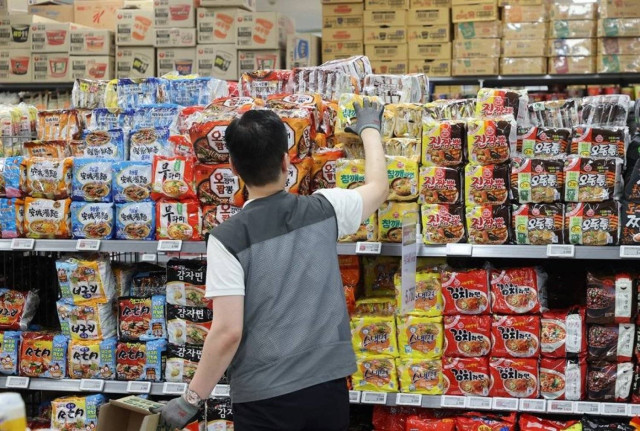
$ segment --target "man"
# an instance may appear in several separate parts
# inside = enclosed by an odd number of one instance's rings
[[[355,105],[357,120],[348,131],[361,135],[365,151],[365,184],[353,190],[332,189],[322,190],[311,196],[295,196],[284,191],[290,163],[284,124],[276,114],[267,110],[250,110],[228,126],[225,136],[233,169],[246,183],[250,199],[238,214],[212,230],[208,243],[207,296],[213,298],[214,319],[203,348],[201,361],[185,395],[169,402],[162,410],[162,420],[171,427],[181,428],[193,418],[227,368],[230,381],[236,431],[257,430],[299,431],[304,430],[346,430],[349,422],[349,405],[346,379],[356,369],[349,324],[336,251],[336,238],[357,231],[359,225],[383,203],[389,193],[386,166],[380,134],[383,107],[365,100],[362,107]]]

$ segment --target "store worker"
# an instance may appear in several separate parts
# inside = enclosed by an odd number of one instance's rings
[[[213,298],[214,318],[203,348],[201,361],[185,395],[170,401],[162,410],[162,421],[170,427],[181,428],[192,420],[228,367],[235,431],[258,430],[346,430],[349,422],[349,404],[346,377],[356,371],[355,355],[352,348],[349,321],[336,251],[336,238],[357,232],[362,221],[369,217],[386,199],[388,192],[387,172],[380,131],[383,106],[365,100],[362,106],[356,104],[356,120],[347,131],[361,135],[365,151],[365,184],[353,190],[335,189],[321,190],[311,196],[296,196],[284,190],[290,163],[285,126],[274,112],[267,110],[250,110],[228,126],[225,137],[234,170],[246,184],[250,198],[241,211],[214,229],[208,239],[206,296]]]

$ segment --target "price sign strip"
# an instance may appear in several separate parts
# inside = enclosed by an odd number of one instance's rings
[[[212,393],[212,396],[216,397],[229,397],[230,395],[230,386],[228,385],[216,385]]]
[[[179,383],[165,382],[163,385],[162,393],[164,394],[171,395],[181,395],[185,393],[187,388],[187,384],[185,383]]]
[[[396,399],[396,404],[402,406],[413,406],[422,407],[422,395],[420,394],[398,393]]]
[[[575,258],[575,245],[553,245],[551,244],[547,246],[546,257],[561,258]]]
[[[620,258],[640,259],[640,246],[620,246]]]
[[[30,379],[27,377],[8,376],[6,380],[6,386],[7,388],[18,389],[26,389],[28,388],[30,383]]]
[[[81,379],[79,387],[80,391],[95,392],[103,392],[105,384],[105,380],[93,379]]]
[[[157,246],[157,251],[166,252],[177,252],[181,251],[182,247],[182,240],[159,240]]]
[[[149,394],[151,391],[151,382],[128,381],[127,386],[127,392],[134,394]]]
[[[365,391],[361,393],[361,404],[369,404],[386,405],[387,401],[387,393],[381,392],[369,392]]]
[[[81,251],[99,251],[101,243],[101,240],[91,239],[79,239],[76,244],[76,250]]]
[[[33,250],[35,246],[35,240],[30,238],[13,238],[11,241],[11,249],[14,250]]]
[[[378,242],[357,242],[355,250],[356,254],[379,255],[382,249],[382,243]]]

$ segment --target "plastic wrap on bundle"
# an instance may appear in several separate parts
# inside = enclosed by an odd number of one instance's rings
[[[310,67],[306,68],[295,68],[292,72],[292,84],[294,93],[319,93],[324,100],[336,100],[344,93],[354,93],[358,91],[358,87],[354,83],[349,75],[342,70],[336,69],[325,69],[318,67]]]
[[[73,139],[80,139],[83,125],[78,110],[72,109],[68,110],[55,110],[39,111],[37,119],[38,123],[37,130],[37,135],[39,140],[56,140],[69,141]]]
[[[425,82],[418,77],[423,75],[396,75],[370,74],[365,77],[362,94],[369,96],[379,96],[387,103],[418,103],[422,100],[425,89],[423,86]]]
[[[526,119],[527,113],[528,96],[526,90],[518,90],[481,88],[478,93],[475,112],[477,116],[492,117],[508,115],[512,115],[518,123],[524,123]]]
[[[530,125],[558,128],[570,128],[576,125],[580,122],[578,112],[579,101],[575,99],[569,99],[567,100],[557,100],[531,103],[528,107],[529,121]]]
[[[627,121],[630,104],[630,97],[627,95],[600,95],[598,96],[591,96],[583,98],[582,103],[582,109],[580,117],[581,124],[596,126],[615,126],[622,127],[627,125]]]
[[[489,164],[502,163],[508,161],[511,153],[515,150],[517,143],[517,125],[515,119],[510,115],[488,118],[480,118],[467,120],[467,150],[469,162],[485,165]]]
[[[321,69],[328,70],[338,70],[343,71],[346,75],[350,77],[356,88],[359,92],[362,91],[362,86],[364,79],[367,75],[372,73],[372,69],[368,57],[360,55],[356,55],[345,59],[332,60],[324,63],[320,66]]]
[[[107,87],[110,81],[103,80],[81,79],[76,79],[73,88],[71,96],[71,105],[75,108],[87,109],[104,108],[105,106],[105,98]]]
[[[304,109],[274,109],[274,112],[280,117],[284,124],[287,134],[287,139],[288,151],[290,159],[293,163],[299,162],[309,156],[316,132],[313,114],[310,110]]]
[[[628,127],[624,126],[584,126],[581,125],[573,127],[573,135],[570,147],[570,154],[576,154],[585,157],[617,157],[621,159],[625,158],[627,148],[630,140]]]
[[[161,78],[155,78],[151,78],[131,79],[127,78],[118,80],[117,89],[117,107],[127,109],[137,109],[139,106],[163,103],[167,102],[168,92],[168,80]]]
[[[141,106],[136,109],[133,116],[133,122],[136,128],[169,128],[173,133],[177,132],[178,116],[181,108],[175,104],[159,104],[157,105],[151,105]]]
[[[168,87],[168,102],[182,106],[203,105],[207,105],[217,98],[228,96],[229,90],[225,81],[209,77],[199,77],[188,79],[183,77],[176,79],[170,79]]]
[[[574,155],[570,155],[565,164],[565,194],[564,198],[566,202],[601,202],[620,197],[622,191],[621,176],[622,160],[617,158],[603,158],[581,157]]]
[[[312,128],[317,131],[323,131],[327,133],[324,129],[323,125],[324,106],[321,98],[319,94],[276,94],[268,97],[266,101],[266,106],[272,109],[291,110],[305,110],[309,112],[309,118],[313,121]]]
[[[534,159],[516,156],[512,158],[511,173],[511,197],[515,202],[522,203],[552,203],[561,201],[564,191],[564,164],[563,160]]]
[[[270,95],[286,93],[288,94],[292,93],[290,82],[292,74],[291,70],[261,70],[243,74],[240,80],[239,87],[240,96],[245,96],[265,99]]]
[[[562,244],[564,241],[564,204],[552,203],[550,204],[531,204],[513,205],[512,210],[512,234],[515,243],[519,245],[535,245]]]
[[[569,203],[566,205],[565,220],[565,242],[570,244],[600,246],[611,245],[617,245],[619,232],[619,202],[610,200],[599,203]]]
[[[476,99],[470,98],[471,99],[447,100],[437,100],[425,104],[424,117],[429,117],[438,120],[461,120],[473,117],[475,114]]]
[[[93,110],[91,118],[87,128],[88,130],[97,131],[119,129],[130,130],[133,126],[133,116],[135,111],[132,109],[124,109],[116,108],[112,109],[104,108],[100,108]]]
[[[4,288],[0,288],[0,330],[26,330],[37,312],[40,301],[37,291],[31,291],[23,292]]]

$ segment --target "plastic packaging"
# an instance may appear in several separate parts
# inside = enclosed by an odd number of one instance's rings
[[[461,204],[421,204],[421,209],[423,242],[428,245],[454,243],[463,242],[466,238],[464,206]]]
[[[489,362],[488,358],[457,358],[443,357],[444,395],[488,396],[491,383],[489,372]]]
[[[392,357],[376,356],[362,356],[356,358],[357,371],[352,375],[352,380],[353,390],[366,391],[389,392],[397,392],[398,388],[397,377],[397,373],[394,359]]]
[[[202,348],[198,346],[180,346],[169,344],[167,351],[167,356],[164,379],[168,382],[178,382],[189,383],[192,379],[195,373],[197,366],[201,359],[202,352]]]
[[[508,164],[479,165],[470,163],[465,166],[465,178],[464,182],[465,188],[465,202],[467,206],[480,205],[500,205],[506,202],[509,195],[509,181],[510,173]]]
[[[116,370],[117,372],[117,380],[134,381],[148,381],[157,382],[162,379],[162,359],[165,353],[167,342],[163,339],[144,342],[118,342],[116,354],[117,360]]]
[[[487,270],[483,269],[464,270],[458,271],[450,268],[442,271],[442,290],[444,302],[444,315],[456,315],[463,314],[472,315],[489,314],[490,308],[489,283]]]
[[[442,317],[399,316],[397,320],[398,344],[398,350],[403,357],[409,357],[430,360],[440,359],[443,353],[443,328]]]
[[[116,349],[117,341],[114,337],[102,340],[86,341],[70,341],[69,346],[69,377],[73,379],[96,379],[113,380],[116,376]]]
[[[590,325],[588,332],[588,342],[587,359],[591,362],[601,361],[610,362],[621,362],[630,361],[634,355],[636,328],[635,324],[629,323],[624,324],[612,325]]]
[[[62,298],[67,300],[75,304],[79,304],[90,301],[96,301],[99,303],[107,303],[114,299],[116,295],[115,288],[115,281],[111,269],[109,260],[102,257],[92,257],[87,259],[70,256],[56,261],[56,267]]]
[[[564,204],[523,204],[521,205],[513,205],[512,212],[512,234],[515,244],[522,245],[535,245],[562,244],[564,241]]]
[[[633,363],[617,363],[597,362],[588,364],[587,385],[587,396],[589,401],[609,401],[624,402],[629,398],[633,379],[633,374],[634,368]]]
[[[115,230],[114,221],[114,203],[103,203],[95,202],[91,203],[83,202],[72,202],[70,207],[71,217],[71,231],[73,239],[97,239],[104,240],[112,238]]]
[[[0,331],[0,375],[18,375],[18,368],[19,350],[21,333],[18,331]]]
[[[491,322],[491,316],[466,316],[458,315],[444,317],[444,333],[445,337],[444,350],[445,357],[467,357],[474,358],[487,356],[490,352],[491,348],[490,332]]]
[[[128,148],[124,133],[121,128],[114,128],[106,130],[84,130],[83,135],[82,144],[72,147],[72,152],[75,157],[79,157],[96,158],[106,160],[124,160],[127,156]]]
[[[0,288],[0,329],[5,330],[19,330],[26,331],[38,310],[40,299],[38,293],[34,290],[24,292],[5,288]]]
[[[165,308],[166,298],[160,294],[148,297],[122,297],[118,299],[118,335],[120,340],[129,341],[147,341],[157,339],[166,338],[167,334],[167,323],[165,319]]]
[[[619,197],[622,190],[621,178],[622,160],[615,158],[597,158],[589,157],[569,156],[565,164],[565,195],[564,197],[566,202],[580,202],[584,203],[595,202],[602,202]]]
[[[541,353],[543,357],[562,359],[569,357],[574,357],[582,354],[586,351],[587,345],[587,328],[585,316],[585,309],[581,307],[573,307],[568,309],[554,310],[545,311],[542,315],[541,324]]]
[[[202,346],[210,330],[213,313],[210,308],[202,307],[192,307],[167,304],[167,321],[168,341],[173,344],[181,345],[188,344]]]
[[[565,220],[565,242],[569,244],[588,245],[596,245],[600,246],[609,245],[615,245],[618,243],[619,227],[619,203],[616,201],[607,201],[600,203],[570,203],[566,205]]]
[[[111,303],[98,303],[94,301],[88,302],[76,305],[67,300],[59,300],[56,305],[59,320],[62,333],[72,340],[83,341],[94,341],[114,337],[116,333],[117,320]]]
[[[154,156],[171,156],[171,147],[169,141],[170,133],[168,129],[148,128],[135,128],[129,136],[129,149],[131,161],[140,161],[151,162]]]
[[[61,379],[66,376],[67,356],[67,346],[68,340],[64,335],[45,332],[22,332],[20,346],[20,375],[27,377],[41,377],[55,379]]]
[[[511,116],[501,117],[498,116],[493,119],[472,119],[467,122],[467,151],[469,162],[484,165],[502,163],[509,160],[511,150],[516,148],[517,138],[517,127],[516,123]]]
[[[489,393],[492,397],[525,398],[538,398],[539,392],[539,372],[537,359],[516,359],[498,358],[492,357],[489,364],[491,377],[493,384]]]
[[[468,235],[468,241],[473,244],[504,244],[508,243],[510,239],[511,221],[510,206],[506,205],[484,205],[480,206],[468,206],[465,208],[466,214],[466,224]]]
[[[51,425],[53,429],[64,430],[74,430],[93,429],[97,428],[98,418],[98,411],[101,405],[105,403],[106,399],[102,394],[90,395],[83,397],[73,396],[54,399],[51,403]]]
[[[441,395],[443,392],[443,383],[442,364],[440,360],[431,361],[419,359],[401,358],[396,361],[397,369],[400,385],[401,392],[416,393],[431,395]]]
[[[354,351],[361,355],[379,355],[393,357],[397,357],[399,353],[398,348],[396,323],[393,317],[380,317],[365,316],[361,317],[352,318],[351,323],[352,342]]]
[[[52,239],[56,238],[61,239],[69,238],[71,232],[70,199],[57,200],[41,199],[26,197],[24,207],[24,228],[25,236],[29,238],[42,239]]]
[[[556,359],[542,358],[540,364],[540,395],[544,398],[550,400],[570,400],[575,401],[584,399],[586,396],[586,385],[587,365],[584,358],[561,359]]]
[[[164,201],[156,203],[156,238],[159,240],[163,239],[174,240],[200,240],[201,236],[202,213],[198,201],[192,200],[184,202]]]

